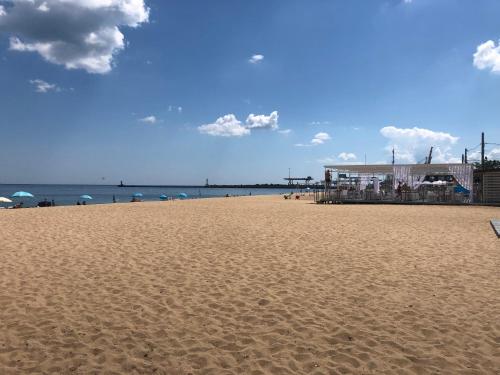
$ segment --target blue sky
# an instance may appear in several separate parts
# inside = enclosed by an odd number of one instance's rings
[[[435,161],[459,161],[464,148],[478,145],[483,130],[489,143],[500,143],[500,49],[497,44],[500,37],[500,2],[493,0],[464,1],[456,0],[381,0],[359,1],[332,0],[176,1],[110,0],[0,0],[0,183],[101,183],[202,184],[207,177],[214,183],[253,183],[278,182],[289,173],[320,178],[323,163],[365,163],[389,162],[391,147],[396,147],[396,162],[414,162],[423,159],[430,146],[436,146]],[[488,145],[487,152],[492,158],[500,158],[500,146]]]

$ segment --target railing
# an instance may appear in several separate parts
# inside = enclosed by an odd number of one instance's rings
[[[457,193],[452,190],[444,189],[426,190],[426,189],[410,191],[404,191],[399,195],[393,192],[383,193],[378,193],[368,190],[363,191],[349,190],[332,190],[322,191],[314,191],[314,199],[316,203],[321,203],[364,202],[371,202],[375,203],[379,202],[396,203],[468,203],[469,198],[462,193]]]

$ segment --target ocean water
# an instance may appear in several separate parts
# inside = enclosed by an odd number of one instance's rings
[[[218,197],[222,197],[228,194],[233,196],[250,195],[265,195],[285,193],[290,191],[286,189],[277,189],[211,188],[200,187],[198,188],[169,187],[161,188],[154,187],[146,188],[137,188],[121,187],[106,185],[0,185],[0,197],[9,197],[14,193],[18,191],[24,191],[29,192],[35,196],[34,198],[10,198],[15,203],[0,203],[0,207],[7,207],[22,201],[24,207],[33,207],[45,199],[50,201],[54,200],[56,205],[75,205],[77,201],[82,201],[79,197],[85,194],[92,196],[93,200],[87,201],[86,204],[103,204],[112,203],[114,195],[117,202],[130,202],[133,193],[138,192],[143,193],[142,201],[160,201],[160,195],[164,194],[170,197],[177,198],[180,193],[186,193],[189,199]]]

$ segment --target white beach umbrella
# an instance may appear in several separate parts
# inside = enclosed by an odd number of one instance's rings
[[[9,199],[5,197],[0,197],[0,203],[12,203],[12,200]]]

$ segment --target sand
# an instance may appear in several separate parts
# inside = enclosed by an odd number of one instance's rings
[[[244,197],[235,198],[0,211],[0,374],[404,374],[500,374],[500,243],[488,223],[491,218],[500,216],[500,208],[476,207],[314,205],[306,201],[290,201],[275,197]]]

